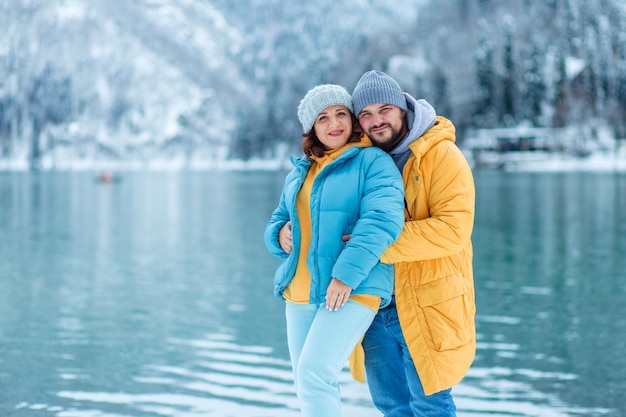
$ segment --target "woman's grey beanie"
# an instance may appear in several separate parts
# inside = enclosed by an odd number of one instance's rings
[[[318,115],[326,108],[333,105],[342,105],[348,108],[351,113],[353,113],[353,109],[351,96],[345,88],[341,86],[332,84],[319,85],[308,91],[299,104],[297,114],[303,128],[303,132],[309,132],[313,126]]]
[[[358,82],[353,91],[352,98],[354,110],[354,115],[358,115],[363,108],[371,104],[378,103],[392,104],[407,112],[407,107],[406,100],[398,83],[392,78],[384,72],[372,70],[364,74]]]

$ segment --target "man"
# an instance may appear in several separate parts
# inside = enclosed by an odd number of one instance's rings
[[[464,377],[474,358],[476,346],[474,317],[475,313],[471,235],[474,221],[475,191],[472,172],[464,156],[455,144],[455,127],[449,120],[436,114],[432,106],[424,100],[418,100],[403,92],[396,81],[383,72],[369,71],[360,78],[352,94],[354,111],[363,129],[374,144],[390,154],[403,175],[405,191],[405,224],[400,236],[383,254],[381,261],[395,264],[394,300],[391,305],[380,310],[363,340],[367,380],[374,404],[386,417],[425,416],[456,416],[456,408],[450,390]]]

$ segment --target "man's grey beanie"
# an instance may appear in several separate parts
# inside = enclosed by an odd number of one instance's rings
[[[333,105],[342,105],[348,108],[351,113],[353,113],[353,109],[351,96],[345,88],[341,86],[332,84],[319,85],[308,91],[299,104],[297,114],[303,128],[303,132],[309,132],[313,126],[316,119],[321,112],[326,108]]]
[[[398,83],[392,78],[384,72],[372,70],[364,74],[358,82],[353,91],[352,98],[354,110],[354,115],[358,115],[363,108],[371,104],[378,103],[392,104],[407,112],[407,107],[406,100]]]

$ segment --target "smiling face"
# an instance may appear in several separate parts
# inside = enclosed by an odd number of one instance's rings
[[[324,109],[317,117],[314,123],[313,128],[317,137],[324,146],[324,150],[329,150],[336,149],[346,144],[352,132],[352,117],[348,108],[342,105],[333,105]]]
[[[408,131],[407,125],[404,121],[405,112],[398,107],[390,104],[378,103],[365,106],[358,115],[359,122],[365,132],[370,138],[374,145],[388,152],[394,148],[404,137]]]

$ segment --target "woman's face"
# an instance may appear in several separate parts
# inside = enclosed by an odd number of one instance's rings
[[[333,105],[324,109],[318,116],[314,123],[313,127],[316,135],[323,145],[325,150],[329,150],[336,149],[346,144],[352,132],[352,119],[351,114],[347,107],[340,105]]]

